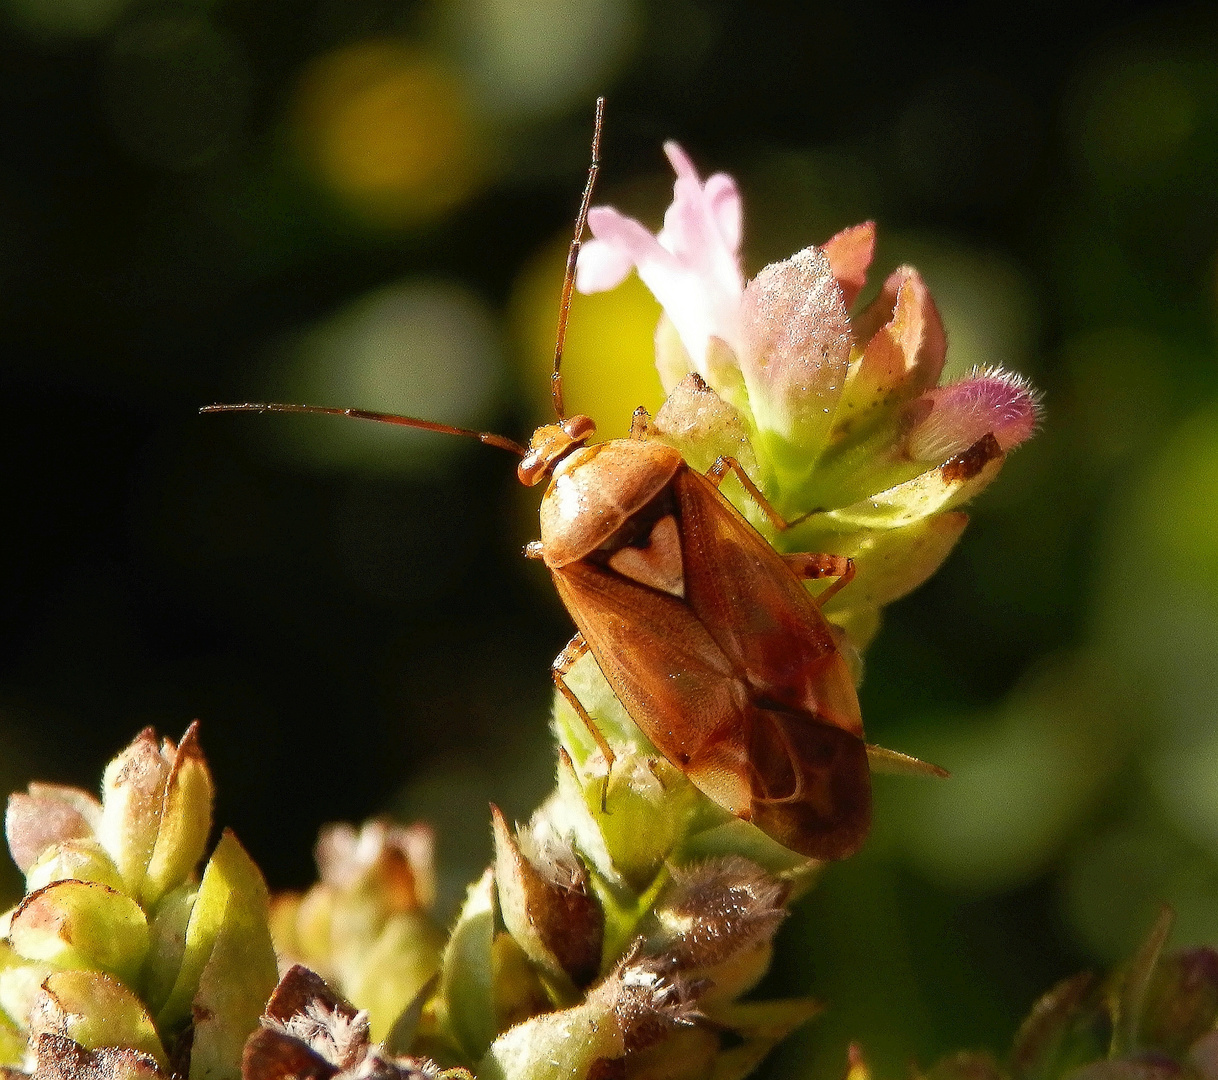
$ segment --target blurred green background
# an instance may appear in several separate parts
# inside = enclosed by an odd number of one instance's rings
[[[771,1076],[841,1076],[847,1038],[859,1038],[887,1076],[960,1045],[1003,1048],[1034,996],[1061,975],[1126,954],[1162,898],[1178,907],[1177,943],[1218,942],[1218,362],[1215,351],[1218,232],[1218,7],[1115,4],[910,5],[633,0],[0,0],[0,288],[5,346],[0,383],[5,578],[0,653],[0,780],[10,789],[34,776],[93,787],[105,760],[146,723],[175,736],[197,715],[219,785],[218,820],[235,828],[277,887],[308,882],[316,826],[392,806],[437,822],[448,903],[488,857],[487,799],[524,818],[551,784],[547,664],[572,630],[543,573],[519,555],[535,528],[536,494],[517,489],[510,457],[466,442],[315,418],[197,416],[209,401],[269,398],[395,410],[523,436],[546,414],[545,374],[563,252],[583,176],[593,96],[609,95],[601,200],[658,222],[671,185],[659,143],[679,138],[703,168],[735,173],[745,193],[749,271],[869,216],[881,222],[878,276],[903,260],[922,268],[946,316],[951,371],[999,363],[1026,373],[1046,392],[1046,426],[979,502],[962,544],[935,580],[889,612],[861,693],[871,738],[950,767],[950,784],[880,779],[875,836],[863,855],[831,870],[786,929],[768,991],[820,994],[830,1011],[771,1061]],[[639,284],[575,303],[567,403],[620,435],[634,405],[659,399],[649,346],[657,308]]]

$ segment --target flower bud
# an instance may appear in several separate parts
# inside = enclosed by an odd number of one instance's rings
[[[154,910],[150,925],[150,945],[143,974],[144,986],[144,998],[151,1012],[155,1015],[163,1008],[177,980],[185,952],[188,927],[198,893],[198,886],[190,883],[179,886],[161,898]]]
[[[102,973],[94,971],[57,971],[47,978],[31,1011],[30,1035],[54,1034],[67,1037],[89,1051],[106,1046],[127,1048],[151,1056],[163,1068],[167,1068],[168,1060],[151,1018],[137,996],[127,987]]]
[[[921,275],[912,267],[901,267],[888,278],[879,297],[853,323],[860,342],[858,357],[852,361],[835,418],[833,439],[836,443],[865,429],[879,419],[883,412],[908,401],[937,382],[945,360],[947,343],[940,314]]]
[[[495,927],[495,897],[493,872],[489,867],[479,881],[470,886],[463,906],[444,950],[440,974],[438,1009],[438,1026],[457,1046],[469,1061],[479,1060],[498,1032],[494,997],[492,952]]]
[[[269,1000],[259,1026],[246,1041],[242,1061],[242,1080],[353,1080],[357,1077],[379,1080],[427,1080],[440,1076],[440,1071],[424,1061],[390,1055],[371,1041],[367,1013],[359,1012],[331,990],[319,976],[298,964],[287,971]]]
[[[744,858],[731,857],[673,871],[673,880],[655,903],[647,929],[647,950],[668,957],[686,978],[707,979],[712,987],[703,996],[704,1003],[733,998],[753,987],[768,967],[773,937],[784,918],[787,886]]]
[[[162,751],[170,766],[163,797],[156,838],[139,895],[145,905],[152,906],[167,892],[185,881],[203,856],[212,821],[213,783],[210,771],[198,742],[198,721],[192,724],[176,747],[167,741]]]
[[[54,882],[69,879],[100,883],[118,892],[124,888],[122,878],[112,860],[97,840],[81,838],[61,841],[47,848],[26,873],[26,892],[34,892]]]
[[[1218,952],[1209,948],[1195,948],[1161,958],[1149,987],[1140,1030],[1140,1040],[1143,1045],[1153,1046],[1179,1058],[1185,1057],[1193,1043],[1213,1028],[1218,1017]]]
[[[569,1078],[576,1080],[607,1075],[613,1064],[658,1044],[675,1031],[694,1023],[696,997],[701,988],[686,983],[671,972],[670,965],[650,958],[628,958],[589,993],[581,1005],[535,1017],[510,1029],[495,1040],[476,1070],[479,1080],[535,1080]]]
[[[269,897],[260,872],[230,831],[225,831],[206,867],[187,924],[182,962],[172,990],[156,1019],[161,1032],[175,1032],[193,1017],[190,1078],[235,1076],[244,1041],[257,1024],[263,1005],[277,982],[276,962],[269,932]]]
[[[277,897],[272,908],[273,928],[279,955],[304,963],[333,981],[346,997],[371,1015],[372,1038],[381,1040],[438,968],[444,938],[426,913],[435,898],[434,837],[429,825],[402,826],[385,819],[371,820],[358,829],[343,823],[322,828],[316,850],[321,881],[305,894]]]
[[[876,224],[870,221],[841,230],[820,247],[829,262],[830,270],[840,289],[845,307],[851,308],[866,282],[867,272],[873,259],[876,241]]]
[[[26,793],[15,793],[9,797],[5,822],[6,838],[14,860],[23,872],[27,871],[48,848],[63,840],[93,838],[101,817],[101,805],[92,795],[78,788],[56,785],[35,783],[30,785]]]
[[[812,246],[781,262],[766,267],[745,289],[741,304],[743,347],[740,361],[755,421],[780,473],[785,471],[804,472],[826,438],[834,410],[845,383],[853,338],[846,306],[826,255]]]
[[[689,466],[702,473],[706,473],[720,456],[734,457],[750,476],[757,471],[757,460],[740,413],[713,390],[699,374],[691,372],[676,385],[654,419],[653,430],[657,437],[680,450]]]
[[[111,973],[129,985],[134,985],[149,945],[148,927],[144,912],[134,900],[98,883],[67,880],[56,882],[26,897],[14,913],[9,931],[9,940],[15,952],[26,959],[43,961],[64,968],[94,968]]]
[[[964,451],[985,435],[992,434],[1004,454],[1019,445],[1033,433],[1038,419],[1038,399],[1024,378],[998,369],[976,373],[952,384],[928,391],[907,408],[907,453],[914,460],[938,463]]]
[[[153,729],[146,729],[107,767],[103,781],[103,805],[98,835],[123,876],[127,891],[151,907],[168,890],[182,883],[202,856],[211,824],[212,780],[197,740],[197,721],[176,746],[168,741],[159,746]]]
[[[157,837],[167,778],[171,767],[163,755],[154,730],[146,727],[130,745],[109,763],[103,777],[103,809],[98,834],[100,840],[112,857],[132,895],[138,896]]]
[[[1096,979],[1091,973],[1085,972],[1062,981],[1038,1001],[1016,1035],[1010,1059],[1014,1073],[1021,1080],[1054,1080],[1075,1065],[1105,1052],[1111,1036],[1111,1024],[1096,990]]]

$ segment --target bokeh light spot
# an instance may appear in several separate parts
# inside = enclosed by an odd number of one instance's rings
[[[584,412],[596,421],[601,438],[624,436],[628,431],[633,410],[641,404],[654,414],[664,398],[655,364],[654,335],[661,307],[633,273],[622,286],[612,291],[590,295],[574,294],[563,362],[563,388],[567,415]],[[550,378],[566,252],[566,242],[556,241],[536,256],[518,277],[512,302],[512,321],[518,346],[523,351],[526,390],[534,404],[534,420],[543,421],[552,418]]]
[[[306,334],[294,349],[288,370],[264,379],[266,396],[308,403],[394,412],[464,427],[480,428],[488,422],[502,384],[500,338],[494,317],[479,298],[458,284],[427,280],[395,283],[362,298]],[[257,423],[258,436],[294,462],[306,457],[316,466],[401,471],[427,471],[441,458],[463,450],[463,439],[370,422],[318,417],[276,416],[273,424]]]
[[[464,88],[457,74],[435,57],[405,43],[383,40],[360,42],[319,58],[308,67],[299,85],[296,115],[301,150],[322,183],[346,204],[370,220],[396,226],[432,217],[461,202],[475,187],[480,174],[476,143]]]
[[[449,34],[485,109],[492,115],[532,117],[552,112],[591,95],[600,88],[628,50],[634,14],[629,0],[452,0],[446,5],[444,17]]]

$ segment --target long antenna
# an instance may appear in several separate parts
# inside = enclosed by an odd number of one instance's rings
[[[487,445],[502,449],[521,457],[526,453],[525,448],[509,438],[496,434],[475,431],[426,420],[354,408],[341,408],[279,403],[238,403],[234,404],[218,404],[202,407],[199,412],[204,414],[226,412],[272,412],[329,415],[387,423],[441,433],[473,438]]]
[[[602,131],[605,100],[603,96],[596,99],[594,127],[591,149],[591,159],[581,203],[576,220],[573,239],[569,248],[561,297],[552,375],[551,379],[553,404],[559,421],[565,418],[560,370],[564,347],[578,258],[587,221],[588,212],[600,164],[600,143]]]

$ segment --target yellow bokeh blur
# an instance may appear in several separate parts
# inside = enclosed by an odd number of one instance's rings
[[[478,184],[481,173],[477,140],[465,89],[458,74],[436,57],[406,43],[393,40],[365,40],[324,55],[307,67],[297,90],[296,125],[301,152],[322,183],[350,207],[375,223],[401,225],[433,217],[464,200]]]
[[[665,398],[655,365],[654,335],[661,308],[636,275],[632,274],[623,285],[606,293],[573,296],[562,370],[566,414],[583,413],[593,418],[603,439],[627,435],[633,410],[643,404],[653,415]],[[516,344],[523,358],[523,375],[536,422],[552,418],[550,379],[567,246],[565,240],[555,240],[527,263],[516,282],[512,303],[512,326]]]

